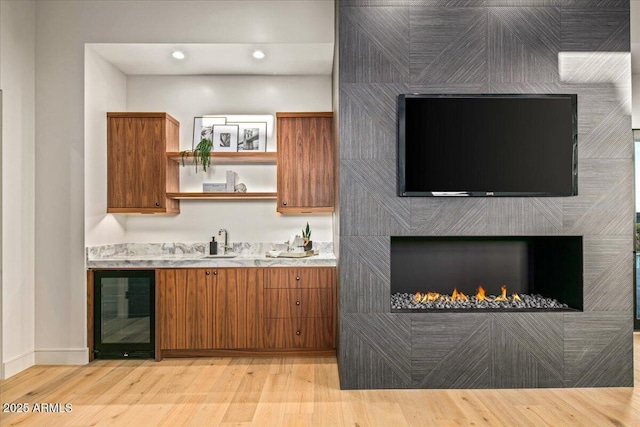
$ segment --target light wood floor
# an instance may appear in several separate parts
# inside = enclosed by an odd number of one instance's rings
[[[0,402],[7,403],[71,403],[73,411],[65,413],[0,414],[0,426],[43,426],[261,426],[474,426],[640,426],[640,334],[634,336],[635,358],[635,388],[490,390],[391,390],[339,391],[337,366],[334,358],[226,358],[166,359],[159,363],[151,361],[97,361],[82,367],[56,366],[33,367],[0,383]]]

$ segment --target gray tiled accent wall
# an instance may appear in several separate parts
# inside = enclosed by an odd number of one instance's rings
[[[337,3],[339,61],[338,90],[339,140],[339,368],[342,388],[486,388],[632,386],[633,165],[632,160],[629,2],[620,0],[344,0]],[[579,118],[579,196],[563,198],[400,198],[396,196],[396,95],[409,92],[434,93],[578,93]],[[391,235],[410,236],[571,235],[584,235],[584,313],[390,313],[390,239]]]

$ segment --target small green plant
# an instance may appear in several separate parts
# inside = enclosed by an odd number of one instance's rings
[[[181,152],[182,161],[182,165],[185,166],[185,158],[188,157],[193,156],[196,169],[196,174],[198,170],[198,165],[200,162],[205,173],[210,163],[210,155],[213,144],[211,139],[203,137],[198,144],[193,150],[186,150]]]
[[[311,240],[310,239],[311,233],[310,227],[308,222],[307,221],[306,228],[302,229],[302,237],[307,241]]]

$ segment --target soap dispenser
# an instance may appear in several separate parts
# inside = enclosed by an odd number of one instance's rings
[[[212,255],[216,255],[217,253],[217,243],[214,236],[213,238],[212,236],[212,240],[209,245],[209,254]]]

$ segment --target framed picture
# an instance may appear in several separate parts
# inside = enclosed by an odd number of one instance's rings
[[[200,117],[194,117],[194,123],[192,149],[193,151],[202,139],[207,139],[211,140],[213,136],[213,125],[226,125],[226,117],[220,116],[202,116]]]
[[[234,122],[233,125],[238,124],[238,142],[237,151],[266,151],[267,133],[267,122]]]
[[[212,151],[216,152],[236,152],[238,145],[238,130],[239,128],[237,124],[215,125],[214,123],[212,131],[212,140],[213,144]]]
[[[202,139],[206,139],[212,142],[212,149],[219,151],[247,151],[256,152],[275,151],[274,128],[274,115],[241,115],[215,114],[213,115],[205,115],[194,117],[194,122],[192,146],[192,150],[195,149]],[[236,134],[238,143],[236,150],[228,150],[228,147],[224,147],[214,140],[214,126],[223,126],[228,125],[237,126],[238,130]],[[234,140],[232,134],[230,139]],[[228,143],[232,144],[232,140]]]

